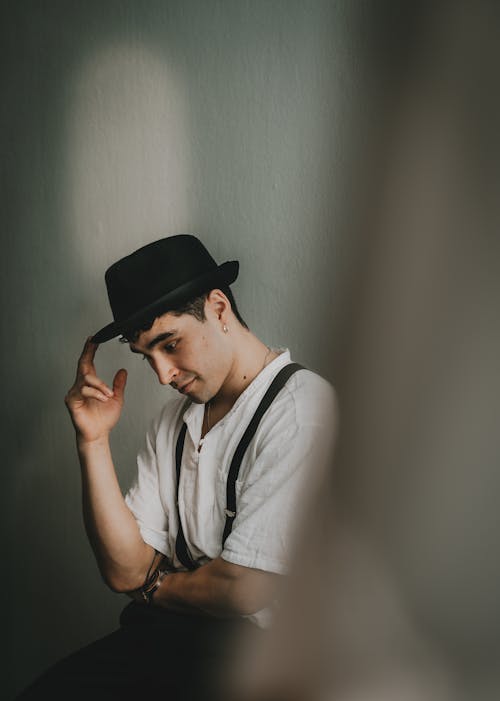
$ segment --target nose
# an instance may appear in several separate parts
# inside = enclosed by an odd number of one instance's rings
[[[178,373],[177,369],[173,363],[169,362],[167,358],[162,358],[158,360],[154,360],[153,367],[158,377],[160,384],[164,385],[168,385],[174,380]]]

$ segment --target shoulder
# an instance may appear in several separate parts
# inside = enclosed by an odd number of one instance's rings
[[[329,424],[334,421],[337,413],[337,403],[335,390],[329,382],[318,374],[306,368],[302,368],[296,372],[289,379],[279,397],[278,406],[280,410],[295,415],[298,424],[310,423]]]
[[[291,394],[296,397],[310,397],[317,400],[330,400],[335,397],[335,392],[333,386],[325,378],[313,371],[303,367],[292,376],[287,384]]]
[[[322,445],[331,440],[336,433],[337,421],[337,403],[334,389],[329,382],[313,371],[303,368],[293,374],[279,393],[264,416],[258,430],[257,447],[259,453],[268,450],[281,453],[299,445],[305,446]]]

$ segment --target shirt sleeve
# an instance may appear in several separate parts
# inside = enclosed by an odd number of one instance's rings
[[[125,501],[137,521],[144,542],[148,544],[165,555],[169,556],[167,516],[160,498],[159,479],[159,470],[156,449],[156,428],[152,425],[146,436],[144,444],[137,458],[137,474],[134,482],[125,497]]]
[[[330,457],[333,428],[333,418],[325,415],[322,423],[311,423],[294,420],[288,415],[273,423],[255,457],[251,469],[243,480],[236,482],[237,514],[221,555],[224,560],[244,566],[281,574],[288,572],[292,551],[295,544],[296,530],[300,524],[306,503],[321,479]]]

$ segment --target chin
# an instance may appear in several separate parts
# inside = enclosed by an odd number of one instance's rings
[[[186,392],[186,396],[193,402],[198,404],[202,404],[206,403],[207,399],[202,391],[200,393],[200,390],[192,389],[194,390],[190,392]]]

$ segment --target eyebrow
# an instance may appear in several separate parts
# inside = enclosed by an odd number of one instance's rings
[[[169,338],[178,334],[178,330],[174,329],[173,330],[159,334],[152,339],[147,345],[146,347],[149,351],[156,345],[161,342]],[[142,354],[143,352],[139,350],[135,349],[130,345],[130,351],[133,353]]]

